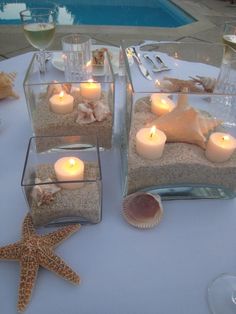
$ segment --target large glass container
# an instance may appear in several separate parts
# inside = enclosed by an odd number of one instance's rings
[[[90,78],[85,80],[67,82],[65,78],[64,68],[63,53],[59,51],[49,52],[50,59],[46,64],[46,72],[41,74],[37,54],[34,55],[25,77],[24,84],[24,90],[30,119],[34,136],[45,136],[86,135],[97,135],[99,138],[100,146],[106,149],[110,149],[113,145],[114,105],[114,76],[113,69],[118,71],[118,48],[113,48],[109,54],[104,51],[103,56],[102,63],[92,66],[93,70]],[[101,46],[93,45],[94,52],[102,50]],[[109,55],[113,58],[111,63]]]
[[[127,41],[122,42],[127,71],[127,87],[126,138],[127,145],[123,155],[123,167],[124,195],[140,191],[147,191],[160,194],[163,199],[222,198],[231,198],[236,196],[236,152],[235,148],[236,126],[236,51],[225,45],[218,44],[171,42],[146,42],[138,43],[131,46]],[[137,134],[142,128],[151,129],[152,125],[166,134],[167,138],[162,154],[158,158],[158,153],[152,158],[149,153],[145,155],[146,150],[150,150],[149,144],[153,145],[152,139],[153,133],[149,133],[142,143],[140,152],[140,139],[137,139]],[[220,133],[220,138],[214,139],[214,133]],[[140,61],[133,54],[136,53]],[[227,150],[231,150],[228,157]]]
[[[101,221],[102,209],[102,180],[99,150],[97,139],[92,136],[66,136],[46,137],[32,137],[29,142],[21,183],[25,197],[35,225],[42,226],[70,223],[97,223]]]

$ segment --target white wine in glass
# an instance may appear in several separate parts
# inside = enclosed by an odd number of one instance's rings
[[[232,48],[236,50],[236,22],[226,22],[224,25],[223,35],[222,37],[223,43],[228,45],[232,47]]]
[[[39,50],[39,57],[40,71],[44,73],[46,69],[45,64],[45,49],[49,47],[53,40],[55,32],[55,25],[56,13],[55,9],[48,7],[36,7],[38,8],[33,8],[26,10],[20,12],[20,15],[22,23],[25,36],[28,41],[31,45]]]
[[[45,49],[49,47],[53,40],[55,31],[55,25],[48,23],[33,23],[24,26],[24,32],[25,36],[29,42],[32,46],[38,49]]]

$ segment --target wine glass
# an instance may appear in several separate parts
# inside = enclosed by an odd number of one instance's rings
[[[236,275],[226,274],[221,274],[215,279],[211,282],[208,288],[208,301],[209,307],[212,313],[213,314],[235,314],[236,312]]]
[[[236,50],[236,22],[226,22],[224,25],[223,34],[222,39],[224,44],[226,44],[230,46],[234,49]]]
[[[55,26],[56,12],[55,8],[49,7],[34,7],[36,8],[31,8],[20,12],[20,15],[22,23],[25,36],[28,41],[31,45],[39,50],[38,58],[40,71],[45,72],[46,71],[45,58],[45,49],[49,47],[53,40],[55,32]]]

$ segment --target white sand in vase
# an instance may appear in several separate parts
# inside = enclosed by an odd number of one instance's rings
[[[91,123],[87,124],[79,124],[76,120],[78,112],[77,109],[77,105],[80,99],[75,99],[74,109],[73,112],[66,114],[58,114],[51,111],[47,97],[45,93],[39,96],[36,101],[37,102],[34,108],[31,113],[32,117],[32,123],[35,135],[36,136],[55,136],[78,135],[94,135],[98,136],[99,140],[99,146],[106,148],[111,148],[112,142],[112,136],[113,118],[112,114],[111,101],[109,93],[102,92],[102,96],[101,101],[108,105],[111,111],[111,113],[102,121],[95,121]]]
[[[211,185],[222,186],[232,191],[236,191],[236,151],[227,162],[219,163],[210,162],[205,156],[205,151],[198,146],[186,143],[166,143],[162,157],[156,160],[150,160],[142,158],[136,153],[135,144],[135,137],[138,130],[156,118],[156,115],[150,112],[150,103],[146,97],[138,101],[135,105],[129,141],[129,145],[127,191],[128,194],[143,189],[155,186],[158,187],[190,184],[203,185]]]
[[[67,220],[75,221],[76,217],[78,221],[82,221],[94,223],[98,223],[101,218],[101,213],[100,188],[97,182],[86,182],[79,188],[74,190],[62,189],[53,195],[54,199],[49,205],[45,204],[38,206],[30,194],[31,190],[27,194],[27,196],[31,210],[33,221],[36,226],[42,226],[47,225],[53,222],[67,222]],[[37,166],[36,172],[34,175],[43,181],[49,178],[56,182],[56,179],[53,165],[43,164]],[[85,167],[84,180],[95,180],[99,173],[98,166],[92,162],[85,162]]]

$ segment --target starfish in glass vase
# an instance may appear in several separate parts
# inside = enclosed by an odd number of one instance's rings
[[[22,239],[15,243],[0,247],[0,259],[7,260],[17,260],[20,264],[20,279],[18,295],[18,304],[17,308],[19,312],[23,312],[28,304],[36,281],[39,265],[53,272],[67,280],[75,284],[79,284],[80,278],[62,259],[53,252],[53,249],[60,243],[71,235],[80,228],[80,224],[69,225],[61,228],[56,231],[44,235],[40,235],[36,233],[31,215],[27,214],[24,220],[22,228]]]

